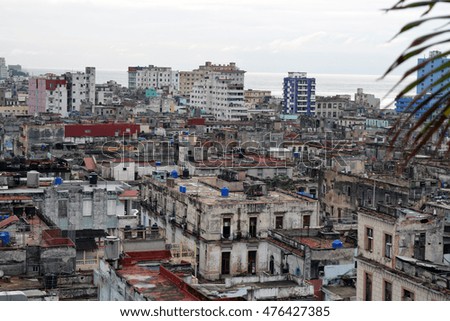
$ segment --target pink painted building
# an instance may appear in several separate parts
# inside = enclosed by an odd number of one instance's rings
[[[29,108],[28,113],[31,115],[35,115],[47,112],[60,114],[64,117],[68,115],[67,102],[67,82],[64,77],[60,77],[53,74],[46,74],[45,76],[33,77],[29,78],[29,93],[28,106]]]

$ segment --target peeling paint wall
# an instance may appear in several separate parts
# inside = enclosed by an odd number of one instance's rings
[[[0,269],[8,276],[21,275],[26,273],[26,249],[0,249]]]

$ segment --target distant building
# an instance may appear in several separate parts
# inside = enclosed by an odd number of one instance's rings
[[[131,90],[152,88],[157,89],[162,89],[167,88],[170,92],[174,91],[178,91],[179,87],[179,72],[174,70],[170,67],[159,67],[152,65],[147,66],[149,67],[133,66],[128,67],[128,86]]]
[[[344,95],[338,95],[330,97],[318,96],[316,98],[316,115],[327,118],[339,118],[342,114],[343,109],[349,104],[350,100],[350,96]]]
[[[247,113],[247,109],[244,105],[244,76],[245,72],[236,67],[233,62],[228,65],[224,66],[219,65],[211,69],[215,70],[207,72],[203,78],[195,82],[190,95],[190,106],[203,112],[214,116],[219,120],[244,120],[248,117]]]
[[[5,59],[4,57],[0,57],[0,79],[4,79],[8,78],[8,70]]]
[[[84,72],[68,72],[64,75],[67,81],[67,87],[68,111],[69,113],[75,111],[79,112],[82,111],[82,106],[91,106],[95,104],[95,67],[86,67]]]
[[[442,52],[435,50],[430,52],[428,58],[418,58],[418,65],[425,63],[425,66],[419,69],[417,73],[417,77],[418,79],[430,73],[432,73],[424,79],[416,88],[416,93],[418,94],[425,90],[429,94],[435,93],[442,89],[442,94],[449,92],[449,88],[444,89],[444,87],[450,84],[450,80],[449,78],[443,81],[440,84],[432,86],[434,82],[444,75],[449,74],[450,72],[450,67],[445,67],[442,71],[433,72],[433,71],[450,62],[450,59],[446,55],[442,55]],[[427,62],[429,59],[433,59],[433,61]]]
[[[268,101],[271,96],[271,91],[265,90],[259,90],[247,89],[249,90],[245,90],[244,94],[245,102],[249,107],[250,108],[254,108],[259,105],[263,104],[266,100]]]
[[[375,97],[373,94],[368,94],[363,92],[363,88],[358,88],[356,93],[355,94],[355,102],[356,104],[367,108],[374,109],[379,109],[380,107],[380,99]]]
[[[283,87],[283,98],[282,109],[284,114],[294,114],[313,115],[316,113],[315,78],[307,78],[307,72],[289,72],[287,77],[284,78]]]
[[[450,73],[450,68],[446,67],[440,71],[432,73],[432,71],[442,66],[450,61],[448,57],[439,51],[430,51],[428,58],[418,58],[418,65],[423,63],[433,58],[435,58],[417,71],[417,79],[426,75],[429,74],[416,88],[417,95],[425,91],[425,96],[420,99],[411,106],[410,106],[415,96],[404,96],[396,100],[395,106],[398,113],[411,112],[421,103],[425,100],[428,99],[430,94],[437,94],[437,96],[433,98],[416,113],[416,118],[420,118],[430,107],[439,102],[439,99],[450,90],[450,88],[446,88],[450,83],[450,79],[446,79],[441,83],[435,86],[432,86],[433,82],[437,81],[442,75]]]
[[[53,74],[46,74],[45,76],[33,77],[29,78],[29,87],[28,91],[29,97],[28,99],[29,115],[35,115],[48,112],[61,114],[63,116],[68,116],[68,101],[67,80],[62,76],[57,76]]]
[[[210,72],[229,73],[239,71],[239,69],[233,61],[228,64],[214,64],[208,60],[204,65],[200,65],[198,68],[191,71],[180,71],[180,93],[181,95],[189,97],[191,93],[195,83],[203,80],[206,75]]]

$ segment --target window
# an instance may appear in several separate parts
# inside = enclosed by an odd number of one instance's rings
[[[249,221],[249,236],[252,237],[256,237],[257,233],[257,217],[251,217]]]
[[[390,194],[386,193],[385,196],[385,204],[390,205],[391,203],[391,198]]]
[[[61,217],[67,217],[67,200],[58,200],[58,216]]]
[[[256,274],[256,259],[257,251],[248,251],[248,274]]]
[[[226,275],[230,274],[230,252],[222,252],[221,263],[221,273],[222,275]]]
[[[389,259],[392,258],[392,235],[388,234],[385,234],[384,237],[385,244],[384,251],[384,256]]]
[[[406,289],[403,289],[402,292],[402,301],[414,301],[415,299],[415,294],[413,292]]]
[[[365,282],[364,287],[365,291],[364,292],[364,300],[367,301],[372,301],[372,275],[368,273],[365,273],[364,284]]]
[[[230,237],[231,231],[231,219],[229,218],[224,218],[223,221],[222,236],[227,239]]]
[[[373,229],[368,227],[366,227],[366,235],[365,239],[366,243],[366,247],[365,249],[370,252],[374,251],[373,250]]]
[[[388,282],[389,281],[384,281],[384,293],[383,300],[386,301],[392,301],[392,283]]]
[[[275,228],[278,229],[283,229],[283,218],[285,217],[281,216],[276,216],[275,221]]]
[[[310,227],[310,215],[303,215],[303,227]]]

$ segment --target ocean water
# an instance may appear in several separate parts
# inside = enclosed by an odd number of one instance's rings
[[[379,79],[380,75],[339,74],[320,74],[308,73],[308,77],[312,77],[316,78],[316,95],[320,95],[327,96],[339,94],[347,94],[353,97],[358,88],[363,88],[365,93],[374,94],[376,97],[381,99],[381,106],[386,108],[394,99],[399,90],[388,94],[390,90],[400,78],[400,76],[388,76],[383,79]],[[287,73],[247,72],[245,75],[245,89],[271,90],[272,95],[282,97],[282,88],[283,78],[287,76]],[[104,83],[110,80],[114,80],[123,86],[127,86],[128,82],[128,78],[127,71],[100,70],[96,70],[96,84]],[[44,69],[24,68],[32,75],[39,75],[49,73],[61,74],[68,71],[76,71],[78,70]]]

